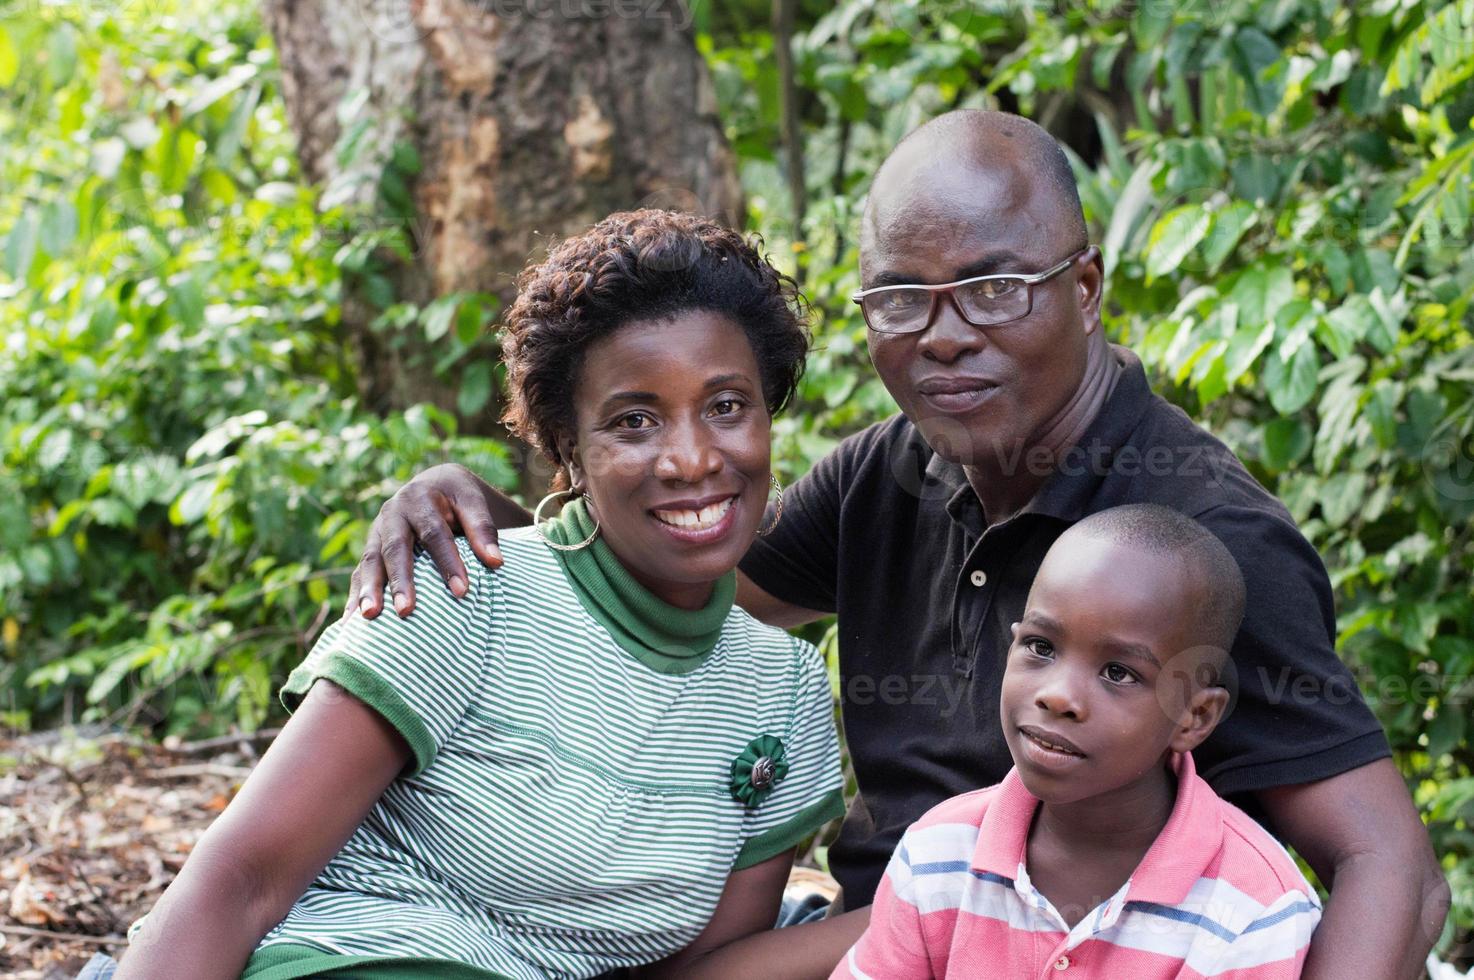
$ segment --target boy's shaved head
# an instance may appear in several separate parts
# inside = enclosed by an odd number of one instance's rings
[[[1241,625],[1245,606],[1245,585],[1239,565],[1222,542],[1198,522],[1177,511],[1158,504],[1131,504],[1094,513],[1072,526],[1061,537],[1079,535],[1110,541],[1147,554],[1170,556],[1182,563],[1186,586],[1195,588],[1198,601],[1182,611],[1195,617],[1203,645],[1221,652],[1213,667],[1221,669]]]

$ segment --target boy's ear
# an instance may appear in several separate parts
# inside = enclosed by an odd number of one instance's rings
[[[1218,686],[1205,686],[1196,691],[1184,708],[1170,742],[1171,750],[1178,753],[1189,752],[1206,740],[1222,718],[1230,699],[1230,693],[1226,688]]]

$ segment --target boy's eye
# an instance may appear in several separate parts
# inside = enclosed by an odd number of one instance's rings
[[[1134,683],[1137,679],[1135,673],[1118,663],[1109,663],[1103,669],[1103,675],[1113,683],[1119,684]]]
[[[1052,656],[1053,650],[1049,642],[1041,638],[1033,637],[1026,639],[1023,643],[1023,647],[1031,654],[1035,656],[1047,658]]]

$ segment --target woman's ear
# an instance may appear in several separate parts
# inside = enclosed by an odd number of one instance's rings
[[[581,457],[576,441],[570,434],[560,434],[557,438],[557,444],[558,456],[567,472],[569,479],[569,489],[582,493],[586,487]]]

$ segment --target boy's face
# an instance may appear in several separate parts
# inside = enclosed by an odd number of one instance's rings
[[[1085,535],[1066,535],[1051,549],[1034,580],[1023,619],[1014,626],[1002,687],[1001,712],[1010,751],[1028,791],[1047,803],[1066,804],[1123,788],[1160,766],[1167,751],[1189,751],[1206,738],[1221,715],[1228,698],[1226,690],[1203,683],[1211,655],[1202,646],[1197,610],[1205,591],[1184,563],[1171,556],[1147,554],[1114,542]]]

